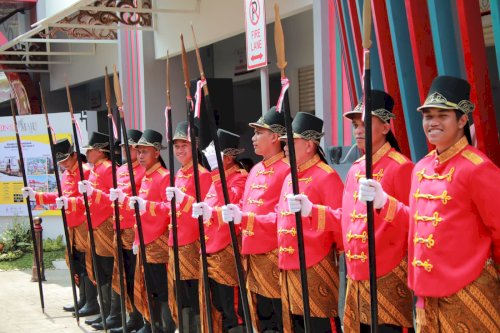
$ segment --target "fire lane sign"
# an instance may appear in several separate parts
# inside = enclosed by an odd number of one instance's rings
[[[267,53],[266,30],[265,5],[265,0],[244,0],[245,4],[245,15],[246,37],[247,70],[251,70],[262,67],[267,66]]]

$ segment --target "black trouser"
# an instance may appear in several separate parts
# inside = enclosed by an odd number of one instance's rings
[[[384,324],[382,325],[378,325],[378,332],[381,333],[399,333],[403,332],[403,327],[388,324]],[[360,324],[360,333],[370,333],[371,329],[370,325],[362,324]],[[416,331],[412,328],[408,328],[408,333],[413,333]]]
[[[225,330],[235,327],[242,324],[243,319],[242,302],[241,296],[238,288],[233,286],[229,286],[221,284],[210,278],[209,277],[210,288],[212,299],[213,306],[220,312],[222,313],[222,323]],[[237,311],[235,311],[235,291],[239,292],[238,293],[238,303]]]
[[[95,274],[98,274],[99,280],[99,284],[100,282],[101,286],[107,284],[111,284],[113,272],[114,258],[112,257],[107,257],[101,256],[96,254],[96,261]]]
[[[126,279],[126,287],[127,293],[132,303],[134,303],[134,281],[136,262],[136,255],[134,255],[132,250],[122,249],[123,258],[124,266],[124,271]]]
[[[180,293],[181,303],[183,308],[190,308],[195,312],[198,316],[200,312],[199,303],[198,289],[199,281],[197,280],[181,280],[181,295]],[[174,281],[174,288],[175,286],[175,279]]]
[[[85,252],[81,252],[73,248],[73,260],[74,274],[76,274],[80,277],[80,281],[82,276],[87,275],[86,268],[86,263]]]
[[[271,330],[278,331],[281,333],[283,332],[282,317],[282,306],[281,299],[277,298],[268,298],[263,296],[259,294],[256,294],[257,304],[257,314],[259,321],[261,331]]]
[[[342,329],[339,317],[329,318],[310,317],[310,332],[319,333],[325,333],[338,332],[342,332]],[[292,315],[292,322],[294,333],[300,333],[305,332],[304,325],[304,317],[299,315]],[[333,325],[335,326],[335,331],[332,326]]]
[[[167,302],[168,300],[167,268],[166,263],[155,264],[153,263],[147,263],[144,268],[145,270],[145,276],[149,293],[159,302]]]

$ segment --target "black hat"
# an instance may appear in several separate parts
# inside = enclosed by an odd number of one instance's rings
[[[376,90],[371,90],[371,101],[372,115],[376,116],[384,122],[389,123],[391,119],[397,118],[392,112],[394,105],[394,101],[392,97],[384,91]],[[355,115],[363,113],[364,105],[361,101],[355,108],[354,110],[346,112],[343,116],[352,120]]]
[[[310,113],[302,112],[298,112],[292,122],[293,137],[315,142],[316,144],[320,144],[321,137],[325,134],[322,132],[323,124],[323,120],[317,117]],[[279,138],[283,141],[288,136],[284,135]]]
[[[474,104],[470,102],[470,85],[466,80],[459,78],[448,76],[437,76],[433,81],[424,104],[416,109],[420,111],[427,108],[452,109],[461,111],[465,114],[471,113],[474,109]]]
[[[129,129],[126,131],[128,140],[128,144],[133,146],[136,145],[142,136],[143,133],[141,131],[134,129]]]
[[[56,159],[57,162],[61,162],[65,160],[73,153],[74,153],[74,148],[73,146],[68,139],[61,139],[56,142],[53,147]]]
[[[84,149],[96,149],[100,150],[104,152],[109,152],[109,136],[106,134],[98,132],[92,132],[88,143],[86,146],[82,147]]]
[[[277,112],[275,106],[274,106],[266,112],[257,122],[250,123],[249,126],[253,128],[262,128],[267,129],[281,136],[286,134],[285,121],[283,112]]]
[[[187,121],[182,121],[177,124],[177,126],[173,135],[173,140],[181,140],[190,141],[190,136],[188,132],[189,125]],[[197,125],[195,123],[194,127],[194,131],[195,137],[198,137],[199,130]]]
[[[146,129],[137,143],[138,146],[149,146],[154,147],[158,150],[164,149],[165,147],[161,145],[163,138],[162,134],[156,131],[150,129]]]
[[[243,148],[238,148],[240,136],[231,132],[227,131],[223,129],[218,129],[217,134],[221,150],[224,155],[231,156],[233,157],[245,151]]]

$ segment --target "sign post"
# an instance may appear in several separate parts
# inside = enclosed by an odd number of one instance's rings
[[[247,70],[249,71],[260,68],[262,104],[262,115],[269,109],[269,83],[267,65],[267,50],[266,27],[265,0],[244,0],[245,14],[246,44]]]

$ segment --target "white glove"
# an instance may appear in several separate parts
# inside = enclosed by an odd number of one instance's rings
[[[288,194],[287,196],[287,200],[289,208],[290,211],[294,213],[299,212],[301,212],[301,215],[304,217],[310,216],[312,211],[313,203],[308,199],[307,195],[303,194],[298,194],[296,195],[292,194]]]
[[[143,199],[137,196],[131,196],[129,200],[129,206],[131,209],[135,209],[135,204],[137,201],[139,208],[140,211],[145,211],[146,209],[146,200]]]
[[[233,204],[229,204],[222,207],[222,218],[225,223],[227,223],[231,221],[235,224],[240,224],[242,219],[242,213],[238,205]]]
[[[211,142],[203,151],[211,170],[214,170],[218,168],[216,152],[213,142]],[[223,154],[221,151],[221,155],[223,158]]]
[[[176,187],[167,187],[166,190],[167,201],[171,201],[174,196],[177,203],[181,203],[184,199],[185,195],[181,190]]]
[[[362,178],[359,182],[359,200],[363,202],[373,201],[373,207],[376,209],[380,209],[384,207],[388,199],[388,196],[383,189],[380,183],[375,180],[371,179]]]
[[[203,221],[207,221],[211,218],[213,209],[207,204],[204,202],[196,202],[198,203],[193,203],[192,208],[192,217],[197,219],[200,215],[201,216],[203,217]]]
[[[56,205],[58,209],[62,209],[64,206],[64,209],[67,209],[68,207],[68,200],[65,196],[61,196],[57,198],[56,199]]]
[[[83,180],[85,181],[79,181],[78,184],[78,192],[82,194],[87,193],[88,196],[92,196],[92,194],[94,190],[91,183],[87,180]]]
[[[22,187],[22,195],[25,200],[28,196],[31,201],[35,201],[35,191],[30,187]]]
[[[138,245],[134,243],[132,249],[134,255],[137,255],[139,250],[139,246]]]
[[[117,199],[120,204],[124,202],[125,196],[124,192],[121,189],[117,188],[111,188],[109,192],[109,197],[111,201],[115,201]]]

